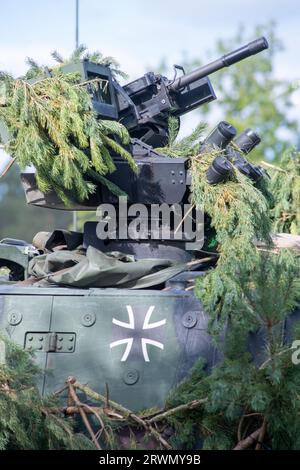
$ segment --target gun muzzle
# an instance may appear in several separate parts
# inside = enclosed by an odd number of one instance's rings
[[[268,48],[269,47],[267,39],[264,37],[262,37],[250,42],[246,45],[239,48],[225,55],[220,59],[222,62],[224,67],[226,66],[230,66],[246,58],[256,54]]]
[[[236,63],[260,52],[268,48],[269,47],[267,39],[265,37],[261,37],[229,53],[214,61],[199,68],[188,74],[181,76],[168,86],[171,91],[175,91],[184,87],[223,68],[230,66]]]

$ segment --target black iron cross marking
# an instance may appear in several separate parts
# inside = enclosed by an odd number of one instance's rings
[[[114,318],[111,320],[115,326],[113,330],[113,336],[118,339],[110,343],[110,349],[120,345],[127,344],[121,360],[123,362],[127,360],[129,356],[132,358],[139,358],[143,357],[145,362],[150,362],[147,346],[150,345],[164,350],[164,346],[162,342],[162,331],[161,327],[166,324],[166,319],[165,319],[150,323],[150,318],[156,306],[150,306],[145,315],[144,308],[136,306],[134,313],[132,306],[128,305],[126,306],[129,322],[127,323]]]

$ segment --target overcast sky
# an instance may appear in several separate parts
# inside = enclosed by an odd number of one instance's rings
[[[113,55],[120,61],[123,68],[134,78],[143,73],[146,67],[155,66],[163,56],[169,57],[171,63],[179,61],[185,49],[192,57],[201,57],[218,38],[227,38],[236,32],[238,25],[243,24],[251,31],[256,24],[275,20],[278,25],[278,33],[284,42],[287,49],[278,57],[277,73],[285,77],[300,78],[300,62],[299,58],[300,0],[294,0],[147,0],[80,0],[80,41],[88,46],[90,50],[99,49],[107,55]],[[0,39],[0,68],[19,74],[25,70],[24,57],[29,56],[43,62],[49,62],[49,54],[54,48],[68,55],[74,47],[75,0],[0,0],[1,8]]]

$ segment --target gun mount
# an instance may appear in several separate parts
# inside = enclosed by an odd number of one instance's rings
[[[128,195],[128,205],[142,204],[148,206],[165,204],[169,205],[178,204],[182,206],[190,202],[190,193],[191,177],[188,158],[171,158],[156,151],[155,147],[165,144],[168,138],[168,119],[171,114],[180,120],[180,116],[216,98],[208,76],[216,71],[234,64],[267,48],[268,44],[266,39],[262,37],[243,46],[206,65],[180,77],[170,80],[161,75],[150,72],[123,87],[114,79],[108,66],[98,65],[85,60],[65,65],[61,69],[63,73],[80,73],[80,81],[89,87],[89,81],[93,80],[97,85],[90,88],[94,110],[100,118],[119,120],[128,128],[131,139],[128,149],[133,156],[138,166],[138,172],[134,173],[126,161],[115,155],[116,171],[109,175],[108,179]],[[215,184],[228,176],[233,165],[256,182],[261,176],[261,170],[247,161],[245,156],[260,140],[253,131],[247,131],[236,139],[234,150],[229,144],[236,136],[235,128],[223,120],[209,135],[201,145],[200,153],[211,147],[216,147],[223,151],[214,164],[208,176],[210,183]],[[118,198],[105,186],[94,181],[97,189],[87,200],[80,202],[73,199],[71,191],[68,196],[73,203],[67,208],[54,191],[45,194],[38,189],[34,168],[30,168],[22,173],[21,178],[25,192],[27,203],[52,209],[71,210],[95,210],[101,204],[113,204],[118,211]],[[87,235],[86,246],[96,243],[96,247],[104,251],[109,249],[132,253],[137,257],[145,257],[149,251],[154,257],[154,252],[159,256],[164,252],[171,257],[170,246],[160,237],[161,243],[141,243],[116,240],[113,244],[109,243],[101,246],[94,240],[95,228],[90,226]],[[177,245],[175,256],[186,259],[187,255],[184,244],[171,241]]]
[[[132,139],[131,150],[139,169],[138,173],[134,173],[126,162],[119,158],[115,160],[117,171],[110,175],[110,180],[122,189],[128,195],[126,210],[143,204],[148,210],[143,221],[146,227],[153,227],[149,218],[151,206],[156,205],[168,206],[172,213],[172,205],[182,208],[190,202],[192,176],[190,171],[188,158],[171,158],[157,153],[153,148],[137,139]],[[157,220],[158,236],[153,236],[152,232],[147,232],[145,239],[110,237],[106,240],[97,238],[97,222],[87,222],[84,229],[83,240],[85,247],[92,246],[104,252],[111,251],[120,251],[134,255],[136,259],[151,258],[159,258],[175,259],[184,262],[191,260],[198,248],[187,249],[185,244],[188,240],[184,237],[178,241],[175,236],[177,223],[170,216],[170,226],[171,238],[166,240],[163,233],[160,215]],[[252,176],[261,169],[247,161],[246,156],[259,142],[259,136],[249,129],[233,140],[237,134],[236,129],[227,122],[221,121],[206,138],[201,145],[200,153],[205,153],[209,148],[220,149],[220,153],[207,175],[208,181],[213,184],[219,183],[228,177],[233,165],[243,172],[238,166],[241,160],[250,172],[246,175],[256,181]],[[22,173],[22,180],[28,203],[44,207],[59,209],[66,209],[62,202],[54,192],[44,194],[39,191],[36,184],[34,173]],[[98,185],[97,190],[88,200],[81,204],[75,203],[68,209],[77,210],[95,210],[102,204],[109,204],[115,207],[116,213],[120,222],[119,199],[110,192],[106,186]],[[250,149],[249,136],[256,136]],[[193,211],[190,218],[195,219]],[[235,143],[234,147],[230,146],[231,142]]]
[[[213,88],[208,76],[221,69],[232,65],[262,51],[268,47],[268,42],[263,36],[229,53],[218,59],[178,78],[170,80],[163,76],[150,72],[121,88],[118,83],[114,81],[118,105],[119,119],[128,129],[131,135],[154,147],[161,147],[166,144],[168,137],[168,118],[170,114],[179,117],[216,98]],[[176,65],[175,71],[183,68]]]
[[[221,68],[227,67],[262,51],[268,47],[268,41],[263,37],[253,41],[194,71],[172,80],[152,72],[122,87],[113,77],[109,68],[85,60],[62,67],[63,73],[80,72],[82,82],[98,79],[98,89],[92,88],[91,92],[94,109],[100,118],[119,120],[126,126],[132,139],[128,149],[135,159],[139,167],[139,174],[134,174],[125,161],[116,157],[115,162],[117,170],[108,178],[127,193],[132,203],[169,203],[182,202],[187,192],[186,184],[187,158],[175,159],[159,155],[154,148],[165,145],[168,138],[168,119],[171,114],[178,117],[216,98],[208,76]],[[67,209],[54,193],[42,194],[37,188],[35,180],[34,169],[22,173],[22,181],[28,203],[58,209]],[[231,139],[235,137],[236,131],[227,123],[222,122],[205,141],[202,147],[212,144],[220,148],[225,148]],[[112,202],[114,198],[107,189],[97,183],[97,190],[88,200],[81,204],[75,202],[69,209],[74,210],[92,210],[103,202]]]

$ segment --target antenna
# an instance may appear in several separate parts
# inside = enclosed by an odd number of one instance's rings
[[[79,46],[79,0],[75,0],[76,2],[76,16],[75,33],[75,48],[77,49]]]
[[[75,48],[77,49],[79,46],[79,0],[75,0]],[[77,212],[75,211],[73,211],[73,230],[76,231],[77,231]]]

